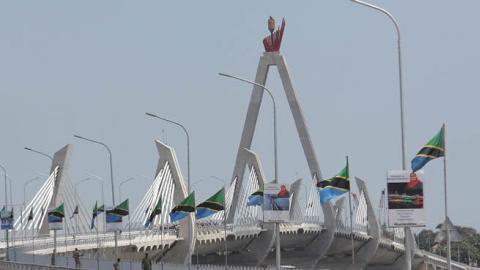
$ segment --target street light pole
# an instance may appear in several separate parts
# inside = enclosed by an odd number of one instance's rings
[[[113,207],[115,207],[115,203],[114,184],[113,169],[112,154],[110,148],[105,143],[91,139],[83,137],[78,135],[74,135],[74,137],[83,140],[103,146],[107,151],[109,156],[110,172],[111,187],[112,195],[112,203]],[[118,245],[117,232],[115,229],[114,233],[115,251],[115,257],[118,258]]]
[[[386,15],[391,21],[394,25],[397,37],[397,41],[398,71],[399,75],[400,107],[400,113],[401,135],[402,159],[402,169],[406,170],[407,166],[406,151],[405,126],[405,113],[404,104],[403,73],[401,37],[401,33],[400,28],[398,23],[391,13],[384,9],[375,5],[359,0],[351,0],[351,1],[364,6],[371,8],[380,12]],[[405,227],[406,263],[406,268],[410,270],[412,267],[412,255],[414,246],[409,239],[412,234],[410,227]]]
[[[39,154],[48,158],[53,162],[53,157],[47,154],[33,149],[28,147],[24,147],[24,149],[35,153]]]
[[[2,165],[0,165],[0,170],[1,168],[4,174],[5,190],[4,196],[5,195],[4,208],[7,212],[8,211],[7,207],[8,201],[7,194],[8,196],[7,187],[7,172],[4,166]],[[9,261],[9,230],[7,229],[5,230],[6,236],[6,261]]]
[[[132,177],[129,178],[121,182],[119,186],[119,199],[121,203],[122,200],[121,189],[122,185],[132,180],[134,180],[134,178]]]
[[[159,119],[178,126],[182,129],[186,136],[187,150],[187,167],[188,187],[188,193],[190,193],[190,146],[190,142],[188,130],[186,129],[184,125],[175,121],[162,117],[152,113],[147,113],[149,112],[145,113],[148,116]]]
[[[263,85],[243,78],[236,76],[228,74],[222,73],[218,74],[225,77],[234,79],[256,86],[260,87],[267,92],[270,97],[272,101],[273,107],[273,114],[274,136],[274,173],[275,177],[273,182],[278,184],[278,162],[277,139],[277,132],[276,109],[276,105],[274,97],[270,90]],[[275,223],[276,245],[276,264],[277,270],[281,270],[281,266],[280,233],[280,227],[278,222]]]

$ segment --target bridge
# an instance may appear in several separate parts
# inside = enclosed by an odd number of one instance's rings
[[[155,177],[140,203],[130,215],[118,239],[119,256],[122,260],[138,263],[147,251],[155,262],[173,265],[210,265],[212,270],[226,263],[231,267],[267,267],[275,264],[275,227],[270,223],[263,223],[262,208],[258,206],[247,206],[248,197],[266,182],[260,158],[251,147],[264,90],[257,85],[253,89],[230,185],[226,191],[225,210],[205,219],[197,220],[191,215],[177,223],[172,223],[168,214],[172,208],[188,196],[187,189],[174,149],[157,139],[154,143],[159,155]],[[311,179],[292,179],[291,192],[290,222],[280,224],[280,234],[282,265],[304,269],[405,269],[406,252],[411,252],[413,269],[446,269],[446,258],[418,249],[409,250],[405,248],[405,241],[415,242],[413,234],[405,234],[402,229],[392,229],[382,226],[364,180],[358,177],[353,179],[359,191],[351,225],[345,197],[341,198],[332,203],[321,204],[316,187],[316,179],[323,179],[306,123],[284,56],[277,51],[267,51],[260,57],[255,82],[264,86],[271,66],[278,70],[304,152]],[[98,217],[96,229],[90,230],[91,213],[83,205],[75,191],[67,172],[73,146],[67,145],[55,153],[48,178],[29,203],[17,210],[9,250],[10,258],[22,255],[33,261],[16,264],[20,268],[22,264],[35,263],[35,257],[42,258],[54,254],[70,256],[76,247],[88,257],[98,261],[115,260],[113,233],[106,230],[103,213]],[[78,214],[73,218],[65,217],[63,230],[57,232],[56,242],[48,228],[47,209],[65,203],[65,213],[73,213],[75,206],[79,206]],[[144,225],[154,208],[158,198],[162,198],[162,210],[148,229]],[[307,204],[302,204],[300,187],[302,182],[310,186],[308,194],[304,194]],[[475,269],[462,263],[453,262],[452,269]],[[352,265],[352,237],[356,259],[355,266]],[[2,240],[0,248],[4,256],[6,251],[6,242]],[[0,267],[4,267],[10,262],[1,262]]]

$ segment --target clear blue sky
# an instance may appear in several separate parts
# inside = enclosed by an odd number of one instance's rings
[[[212,1],[11,1],[0,3],[0,121],[1,125],[0,160],[14,180],[15,202],[22,202],[23,182],[50,168],[47,160],[22,149],[27,146],[51,153],[68,143],[74,144],[70,176],[78,182],[90,172],[108,179],[107,157],[104,149],[73,139],[74,133],[104,141],[112,147],[117,184],[130,176],[136,180],[125,185],[124,190],[135,204],[146,190],[154,174],[157,158],[153,139],[163,139],[162,128],[167,142],[176,149],[186,176],[184,136],[179,129],[143,116],[147,110],[184,123],[190,129],[192,146],[192,180],[209,179],[194,187],[203,199],[221,186],[209,176],[230,180],[251,89],[242,83],[218,77],[217,72],[227,72],[253,79],[259,58],[263,51],[261,40],[267,34],[266,20],[269,15],[286,18],[287,24],[282,51],[288,62],[324,175],[331,176],[344,166],[344,155],[350,155],[351,174],[365,178],[376,205],[385,183],[386,170],[401,168],[396,44],[393,25],[384,15],[346,0],[312,1]],[[480,216],[476,215],[477,195],[480,185],[476,171],[480,149],[480,126],[474,119],[479,115],[478,66],[480,60],[478,31],[480,2],[474,0],[452,1],[375,1],[397,16],[403,32],[408,159],[446,122],[448,155],[450,210],[453,222],[480,228]],[[274,92],[279,104],[279,131],[280,177],[285,182],[291,182],[297,176],[309,180],[308,171],[278,76],[272,71],[267,84]],[[425,189],[428,225],[441,223],[443,213],[442,162],[438,159],[427,166]],[[267,177],[273,177],[271,106],[266,98],[263,104],[253,148],[260,155]],[[91,183],[80,185],[80,191],[89,208],[98,196],[98,187]],[[28,186],[27,196],[31,196],[40,183]],[[0,191],[3,198],[3,183]]]

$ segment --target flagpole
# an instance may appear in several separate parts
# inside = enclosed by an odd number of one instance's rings
[[[101,269],[99,267],[99,253],[100,245],[99,240],[98,223],[98,210],[97,212],[97,216],[95,218],[96,232],[97,248],[96,254],[97,256],[96,255],[97,266],[97,270]]]
[[[35,228],[35,224],[33,224],[32,229],[32,238],[33,242],[32,240],[33,256],[33,262],[35,265],[35,234],[34,232]]]
[[[67,254],[68,250],[67,241],[68,231],[68,227],[66,227],[64,232],[64,236],[65,252],[65,257],[66,265],[68,268],[68,258]]]
[[[161,211],[160,217],[161,229],[161,256],[161,269],[163,270],[163,263],[164,247],[164,243],[163,239],[164,235],[164,224],[163,211]],[[162,210],[163,210],[163,202],[162,204]],[[154,210],[155,212],[155,209]]]
[[[444,164],[444,205],[445,219],[445,223],[447,246],[447,270],[451,270],[451,250],[450,233],[449,222],[447,222],[448,218],[448,212],[447,181],[447,164],[446,153],[447,155],[446,146],[446,135],[445,124],[443,124],[442,129],[443,134],[444,150],[444,160],[443,158]]]
[[[351,245],[352,251],[351,249],[352,259],[352,265],[354,269],[355,267],[355,247],[354,243],[353,224],[353,216],[352,209],[351,198],[352,192],[351,194],[351,189],[349,186],[349,197],[348,195],[349,201],[349,209],[350,221],[350,225],[351,231],[350,229],[351,237]],[[346,158],[348,176],[349,178],[349,160],[347,155]]]
[[[54,236],[53,234],[54,240],[54,244],[52,256],[52,262],[51,260],[52,265],[56,265],[56,255],[57,239],[57,231],[55,228],[54,232]]]
[[[194,224],[195,226],[195,238],[196,254],[196,266],[198,270],[199,267],[199,258],[197,242],[198,238],[198,230],[196,221],[196,219]]]
[[[131,222],[130,213],[129,213],[128,217],[128,221],[129,237],[129,244],[130,248],[132,246],[131,239]],[[129,264],[130,270],[132,270],[132,263],[131,256],[128,257],[130,257],[129,260]]]
[[[224,236],[225,238],[224,243],[224,247],[225,265],[225,270],[227,270],[228,266],[228,253],[227,236],[227,226],[226,219],[227,215],[226,202],[226,198],[224,197],[223,208],[224,206]],[[224,188],[224,195],[225,197],[226,192],[225,194],[225,186]]]

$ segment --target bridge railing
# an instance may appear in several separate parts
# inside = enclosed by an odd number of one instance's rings
[[[114,237],[112,232],[103,232],[99,234],[97,239],[97,233],[90,233],[78,235],[62,235],[57,237],[57,251],[60,252],[68,247],[87,245],[97,245],[97,240],[101,248],[102,247],[114,243]],[[12,247],[27,251],[53,248],[54,242],[53,237],[49,235],[43,235],[33,238],[16,239],[17,241],[11,243]],[[143,230],[139,231],[123,232],[118,236],[118,241],[127,241],[132,240],[133,244],[137,238],[144,237],[150,237],[162,234],[160,229],[156,230]],[[164,229],[164,235],[169,236],[176,236],[177,231],[173,229]]]
[[[25,263],[13,262],[0,261],[0,270],[12,270],[16,269],[21,270],[65,270],[74,269],[76,268],[72,268],[60,266],[52,266],[36,264]]]

